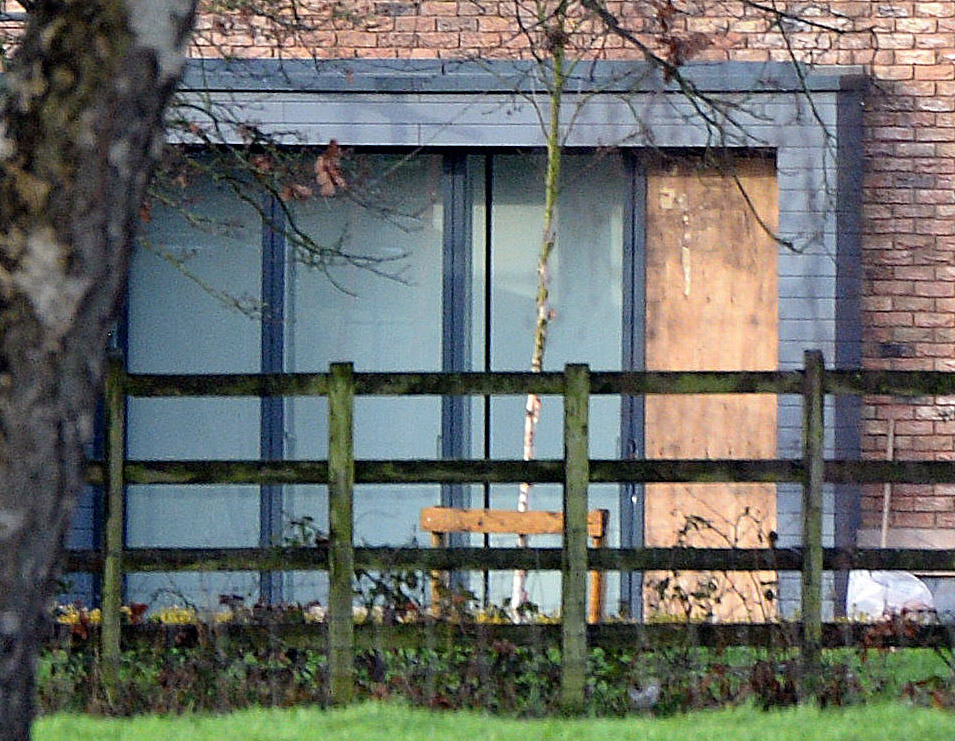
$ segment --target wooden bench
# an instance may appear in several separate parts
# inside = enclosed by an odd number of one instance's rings
[[[433,547],[444,547],[447,543],[447,535],[454,533],[508,534],[542,535],[547,534],[563,534],[563,513],[553,511],[534,511],[520,512],[508,510],[464,509],[445,507],[430,507],[421,510],[420,525],[422,530],[431,533],[431,543]],[[593,623],[599,622],[603,614],[604,580],[602,572],[590,572],[590,582],[588,612],[588,622]],[[588,535],[591,539],[593,547],[598,548],[604,545],[609,517],[609,510],[599,509],[588,512]],[[432,575],[431,588],[432,605],[435,604],[435,583],[442,576],[435,571]]]

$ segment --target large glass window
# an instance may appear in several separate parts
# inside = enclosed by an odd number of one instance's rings
[[[278,371],[325,372],[332,361],[352,361],[357,371],[460,370],[528,370],[533,343],[538,254],[542,237],[544,156],[538,152],[460,156],[418,152],[411,154],[350,154],[343,162],[347,186],[328,196],[251,203],[210,175],[188,183],[183,199],[188,209],[155,207],[134,258],[129,300],[128,361],[132,372],[257,372],[266,367],[266,347],[279,347]],[[622,154],[611,152],[565,154],[550,284],[553,315],[544,368],[559,371],[566,362],[585,362],[595,370],[620,369],[625,310],[622,284],[625,226],[630,177]],[[133,459],[256,459],[262,455],[267,416],[279,421],[275,453],[287,459],[321,459],[327,456],[327,404],[323,399],[297,398],[274,404],[246,399],[135,400],[130,404],[128,452]],[[250,546],[292,538],[305,517],[317,532],[327,532],[327,492],[324,486],[208,486],[202,487],[130,486],[127,538],[130,546]],[[470,399],[462,405],[428,398],[365,398],[355,402],[355,454],[362,459],[461,457],[520,458],[522,448],[523,398]],[[356,488],[356,543],[374,545],[427,544],[417,528],[421,509],[441,502],[509,509],[516,507],[517,487],[361,486]],[[130,575],[128,598],[155,603],[157,598],[213,606],[222,592],[259,598],[258,574],[187,575]],[[616,457],[620,445],[620,400],[608,397],[591,400],[591,456]],[[271,597],[294,603],[327,598],[324,574],[278,574]],[[562,455],[562,406],[560,398],[546,398],[537,437],[537,457],[556,458]],[[533,574],[529,582],[530,598],[548,612],[557,609],[557,574]],[[510,574],[497,573],[487,582],[473,574],[468,587],[499,605],[509,594]],[[617,486],[592,486],[589,507],[611,509],[611,546],[619,528]],[[533,509],[561,509],[561,487],[540,485],[532,493]],[[264,533],[267,499],[278,506],[281,522]],[[557,545],[557,536],[536,538],[531,545]],[[513,545],[515,538],[500,536],[492,545]],[[262,279],[277,269],[282,281]],[[470,424],[448,424],[454,414]]]
[[[219,183],[210,175],[195,175],[184,185],[176,206],[155,203],[141,241],[134,252],[129,286],[127,363],[131,373],[239,373],[259,371],[262,324],[259,302],[262,241],[260,211],[240,198],[227,182]],[[209,547],[254,546],[259,543],[259,489],[255,486],[162,486],[128,486],[126,538],[130,547]],[[131,399],[128,408],[127,456],[144,460],[258,459],[260,450],[260,402],[256,399],[187,398],[183,399]],[[130,574],[127,580],[128,599],[152,604],[188,602],[203,607],[216,605],[219,593],[257,595],[257,574]]]
[[[325,372],[334,361],[352,361],[357,371],[441,370],[442,351],[442,246],[443,242],[442,159],[439,155],[417,154],[412,156],[362,155],[347,163],[353,180],[348,191],[333,199],[314,199],[295,204],[288,215],[285,366],[289,372]],[[362,459],[435,458],[441,441],[441,402],[439,398],[358,397],[354,415],[355,456]],[[355,543],[370,545],[407,545],[415,540],[420,509],[440,502],[440,486],[359,485],[355,491]],[[286,400],[286,457],[293,459],[325,458],[327,454],[327,400],[298,398]],[[283,506],[290,525],[310,516],[319,531],[327,532],[327,488],[323,486],[288,486]],[[287,582],[284,597],[293,601],[324,600],[324,575],[301,573]],[[352,259],[335,259],[321,270],[311,266],[311,248],[295,242],[295,229],[309,235],[320,245],[331,245]]]
[[[623,220],[629,180],[621,154],[565,153],[563,162],[556,230],[557,245],[550,262],[549,287],[553,318],[548,330],[544,370],[562,370],[565,363],[588,363],[593,371],[621,368]],[[488,158],[472,158],[485,176],[476,191],[474,225],[474,368],[498,371],[529,370],[533,347],[537,285],[537,261],[543,237],[545,157],[541,153],[496,155]],[[524,398],[496,397],[487,405],[476,403],[473,412],[472,455],[483,455],[486,439],[490,458],[521,458],[523,442]],[[617,397],[596,397],[591,400],[591,457],[616,458],[620,431],[620,403]],[[535,441],[538,458],[560,458],[563,453],[563,406],[560,397],[545,397]],[[529,599],[549,613],[559,607],[559,574],[531,573],[528,584]],[[517,485],[499,485],[471,500],[475,506],[516,509]],[[614,534],[620,525],[617,514],[617,486],[591,486],[589,507],[611,509],[611,529]],[[531,492],[531,509],[560,510],[563,503],[560,485],[536,485]],[[491,574],[489,600],[497,604],[510,595],[511,573]],[[531,546],[559,546],[560,536],[532,537]],[[490,543],[502,546],[515,544],[512,536],[494,536]],[[472,578],[471,587],[480,593],[483,583]],[[615,594],[616,581],[608,585],[608,594]]]

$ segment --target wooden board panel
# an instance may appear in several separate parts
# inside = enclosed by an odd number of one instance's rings
[[[693,159],[652,166],[648,177],[646,241],[646,368],[652,370],[776,370],[778,349],[777,247],[771,232],[777,225],[777,196],[774,166],[769,159],[755,158],[735,162],[724,172],[700,166]],[[649,396],[645,408],[645,453],[647,458],[774,458],[776,453],[776,398],[772,395],[698,395],[694,396]],[[647,485],[645,534],[647,546],[750,547],[765,545],[768,533],[776,527],[775,486],[758,484]],[[773,614],[763,595],[773,579],[773,574],[736,575],[684,574],[675,580],[671,574],[647,574],[647,607],[651,612],[665,610],[674,595],[695,593],[695,599],[721,619],[759,619]],[[687,605],[676,604],[677,613]]]

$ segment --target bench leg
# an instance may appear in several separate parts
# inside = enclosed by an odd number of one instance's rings
[[[590,575],[589,601],[588,608],[588,623],[594,624],[601,621],[603,613],[604,591],[604,576],[602,572],[596,571],[591,571]],[[593,538],[593,546],[596,548],[602,547],[604,543],[604,538]]]
[[[447,583],[447,573],[439,571],[432,571],[430,577],[430,598],[432,614],[437,618],[440,614],[440,601],[438,585]],[[446,541],[445,533],[431,532],[431,546],[435,548],[445,547]]]

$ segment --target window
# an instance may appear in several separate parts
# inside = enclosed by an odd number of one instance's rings
[[[542,236],[544,156],[533,150],[464,155],[455,152],[353,153],[345,164],[349,187],[333,197],[280,201],[260,192],[251,201],[212,173],[187,185],[184,201],[194,216],[156,209],[134,258],[128,314],[128,363],[133,372],[324,372],[332,361],[351,360],[359,371],[420,370],[525,370],[532,350],[537,254]],[[616,150],[580,150],[565,153],[557,228],[559,245],[551,262],[550,289],[556,315],[549,334],[545,368],[561,369],[565,362],[588,362],[593,370],[643,368],[746,368],[753,335],[733,310],[744,305],[747,279],[766,306],[777,307],[774,258],[755,271],[736,240],[761,233],[772,256],[777,247],[729,178],[705,169],[690,153],[655,162]],[[327,407],[323,399],[137,401],[130,405],[129,454],[131,458],[324,458],[327,452]],[[309,516],[319,530],[327,529],[325,486],[129,487],[128,542],[131,546],[241,546],[282,543],[296,521]],[[356,402],[357,458],[521,457],[523,399],[365,399]],[[416,539],[419,512],[430,504],[514,508],[517,486],[363,486],[356,487],[356,539],[370,545],[404,545]],[[324,598],[325,575],[305,573],[266,576],[246,574],[129,576],[129,599],[215,605],[221,592],[294,603]],[[645,422],[641,400],[596,397],[591,406],[591,457],[644,454]],[[611,545],[638,545],[655,530],[643,523],[643,492],[636,486],[593,485],[588,506],[611,510]],[[561,399],[546,399],[536,444],[541,458],[561,456]],[[548,612],[557,608],[557,575],[541,573],[529,580],[530,598]],[[509,574],[493,574],[487,583],[473,574],[468,588],[498,604],[509,592]],[[721,431],[701,420],[692,457],[705,457],[713,434],[729,440],[746,425]],[[755,158],[755,163],[767,203],[776,208],[774,160]],[[657,406],[646,425],[694,426],[685,412]],[[531,496],[533,509],[560,509],[560,487],[538,485]],[[703,328],[686,348],[695,315],[729,316],[716,334]],[[775,368],[779,330],[772,311],[761,352]],[[640,593],[628,576],[608,589],[633,609]],[[765,455],[776,454],[776,407],[768,415]],[[744,356],[722,358],[705,349],[727,348],[735,334]],[[691,301],[701,302],[688,316],[659,310]],[[775,489],[763,492],[769,517],[775,518]],[[666,444],[646,454],[668,457]],[[555,545],[557,539],[540,537],[534,544]],[[514,542],[502,535],[493,546]]]

